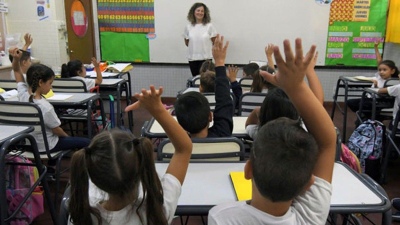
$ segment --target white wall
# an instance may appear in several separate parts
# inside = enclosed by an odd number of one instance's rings
[[[32,56],[40,60],[40,62],[51,67],[54,66],[61,66],[61,64],[67,62],[69,58],[66,52],[66,37],[63,30],[59,30],[60,26],[65,23],[65,19],[64,4],[62,0],[49,0],[51,10],[51,14],[49,20],[39,21],[36,12],[36,1],[18,0],[5,0],[8,3],[9,11],[6,15],[7,30],[9,34],[18,33],[22,35],[26,33],[31,33],[34,40],[31,48]]]
[[[59,65],[68,61],[68,57],[66,53],[66,40],[63,32],[58,30],[59,24],[65,21],[64,0],[50,0],[52,11],[51,19],[48,21],[39,22],[36,16],[36,8],[35,1],[21,0],[6,0],[9,5],[9,12],[7,16],[8,33],[14,33],[18,32],[22,34],[27,32],[32,33],[34,40],[32,47],[33,56],[40,59],[41,63],[51,66]],[[187,79],[191,77],[188,65],[178,64],[166,64],[162,65],[156,64],[136,64],[131,72],[133,92],[138,92],[142,87],[147,87],[151,84],[158,86],[163,85],[165,90],[164,97],[175,97],[177,92],[185,87]],[[369,69],[316,69],[324,89],[325,97],[325,101],[332,101],[332,95],[337,79],[341,76],[355,76],[359,75],[366,76],[372,76],[376,72],[375,68]],[[390,44],[385,44],[384,59],[390,59],[395,61],[397,65],[400,65],[400,44]],[[99,47],[97,41],[96,46],[97,54],[99,54]],[[97,11],[93,13],[97,16]],[[181,43],[181,38],[177,42]],[[242,75],[241,70],[238,75]],[[230,51],[229,54],[235,54]]]

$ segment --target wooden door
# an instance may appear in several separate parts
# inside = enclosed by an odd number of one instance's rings
[[[64,0],[67,29],[68,37],[68,53],[71,61],[76,59],[80,60],[84,63],[91,63],[91,57],[96,56],[95,47],[94,27],[93,18],[93,6],[91,0]]]

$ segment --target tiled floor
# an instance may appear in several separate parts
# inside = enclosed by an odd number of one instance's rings
[[[382,185],[382,186],[386,191],[389,197],[392,198],[400,196],[400,178],[399,174],[400,168],[400,160],[394,160],[389,163],[387,183]],[[134,134],[138,136],[140,135],[140,129],[144,122],[145,121],[151,118],[147,112],[142,109],[133,112],[134,122]],[[39,225],[43,225],[52,224],[48,211],[46,210],[45,214],[36,219],[36,221],[32,224]],[[354,129],[354,125],[355,115],[350,112],[348,120],[347,135],[349,136]],[[188,221],[188,225],[198,225],[202,224],[201,217],[197,216],[191,216]],[[341,123],[342,125],[342,117],[339,112],[335,116],[334,121],[335,125],[342,131]],[[380,225],[380,215],[376,214],[370,214],[367,216]],[[175,218],[172,224],[175,225],[181,224],[180,222],[180,218]],[[325,107],[330,114],[331,104],[326,104]],[[65,177],[62,185],[66,185],[69,177]],[[171,104],[172,99],[166,99],[164,103]],[[370,224],[366,219],[360,219],[365,224]],[[348,190],[351,191],[357,191],[355,190]],[[184,220],[187,218],[183,218]]]

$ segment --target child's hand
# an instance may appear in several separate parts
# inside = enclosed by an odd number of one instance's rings
[[[24,36],[25,43],[25,47],[26,45],[27,47],[31,45],[33,41],[33,38],[32,38],[30,33],[26,33]]]
[[[228,79],[231,81],[229,82],[233,82],[236,81],[238,69],[237,66],[229,65],[228,68],[228,75],[227,73]]]
[[[92,57],[91,60],[91,62],[95,68],[99,68],[99,63],[95,57]]]
[[[9,54],[15,59],[19,62],[19,60],[22,56],[22,51],[21,51],[16,47],[12,48],[9,49]]]
[[[301,41],[300,37],[295,40],[295,53],[294,55],[289,40],[284,40],[284,45],[285,61],[283,58],[277,46],[274,47],[275,60],[279,69],[277,73],[273,75],[265,71],[260,71],[260,75],[264,77],[267,81],[275,85],[280,87],[286,91],[291,91],[296,89],[296,87],[304,83],[304,78],[306,70],[314,56],[317,47],[313,44],[304,58],[303,54],[303,50]]]
[[[267,57],[272,57],[274,50],[274,45],[270,43],[265,47],[265,53]]]
[[[224,46],[224,36],[219,36],[221,35],[217,34],[214,44],[212,48],[212,52],[215,62],[215,66],[224,66],[225,64],[226,55],[227,49],[229,45],[229,41],[226,42]]]
[[[370,80],[373,82],[373,85],[376,89],[378,86],[378,81],[375,79]]]
[[[157,91],[153,85],[150,85],[150,90],[142,89],[140,94],[136,92],[134,96],[138,101],[126,107],[125,110],[126,112],[129,111],[137,109],[141,107],[145,108],[146,109],[153,115],[161,110],[165,110],[162,104],[161,100],[161,96],[163,92],[163,88],[161,86]]]
[[[374,47],[378,47],[380,43],[380,39],[376,39],[374,43]]]

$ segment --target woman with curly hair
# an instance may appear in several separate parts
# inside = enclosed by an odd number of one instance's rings
[[[190,9],[188,13],[187,18],[190,23],[185,27],[184,34],[184,38],[185,44],[188,48],[187,58],[188,58],[190,69],[193,76],[198,75],[201,66],[203,62],[207,60],[212,59],[212,46],[214,42],[217,32],[215,28],[211,23],[210,11],[206,5],[202,3],[195,3]]]

